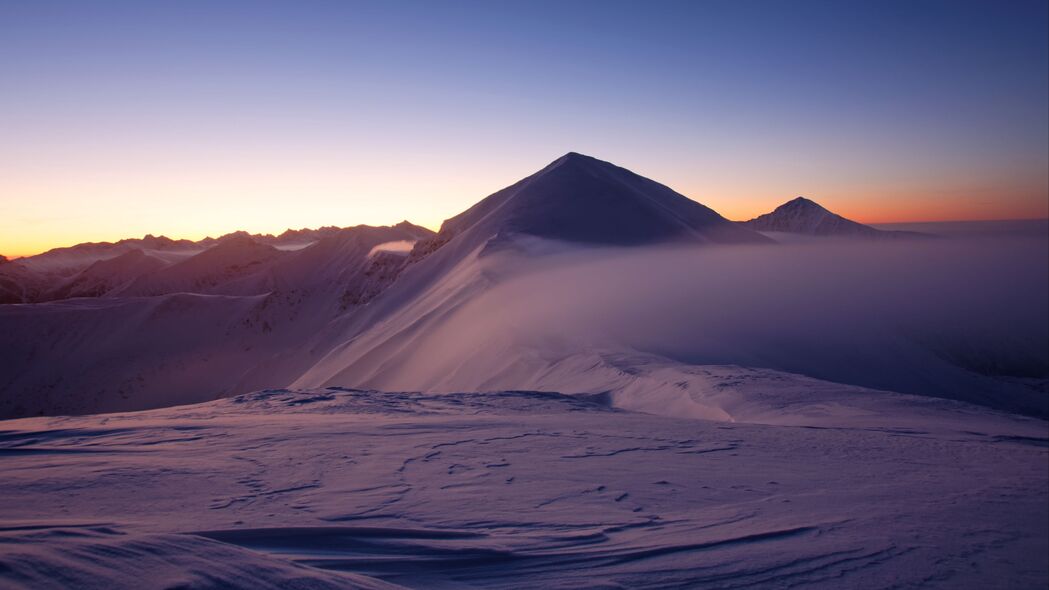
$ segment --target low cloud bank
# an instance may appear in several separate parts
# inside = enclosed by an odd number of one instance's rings
[[[399,240],[395,241],[385,242],[377,245],[371,249],[368,255],[370,257],[380,252],[390,252],[400,254],[406,254],[411,251],[415,243],[413,240]]]
[[[842,382],[897,391],[967,398],[955,389],[974,387],[973,374],[1044,379],[1049,370],[1049,239],[1027,238],[922,240],[868,243],[828,242],[771,246],[681,247],[583,251],[541,258],[532,269],[501,284],[457,313],[445,329],[468,339],[503,338],[507,332],[540,348],[568,341],[599,349],[625,347],[695,364],[734,364],[772,368]]]

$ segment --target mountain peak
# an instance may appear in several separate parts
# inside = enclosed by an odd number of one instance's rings
[[[553,161],[533,176],[537,176],[547,171],[563,167],[583,167],[593,165],[597,165],[612,168],[617,168],[614,164],[583,154],[574,151],[570,151]]]
[[[803,196],[799,196],[781,205],[776,209],[789,208],[798,208],[803,207],[817,209],[823,211],[828,211],[828,210],[816,202]]]
[[[221,236],[216,240],[220,242],[233,241],[241,243],[255,242],[254,237],[246,231],[242,230],[238,230]]]
[[[608,162],[576,152],[568,152],[532,175],[482,200],[466,211],[444,222],[438,241],[445,242],[456,236],[469,232],[477,242],[499,235],[524,234],[563,241],[622,246],[679,240],[705,242],[764,242],[764,237],[734,225],[712,210],[663,185]]]
[[[606,163],[591,156],[587,155],[577,152],[573,151],[569,151],[558,159],[560,161],[594,161]]]

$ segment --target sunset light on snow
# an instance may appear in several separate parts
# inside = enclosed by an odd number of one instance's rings
[[[0,0],[0,588],[15,590],[730,590],[976,590],[1049,588],[1049,1],[1033,0]]]

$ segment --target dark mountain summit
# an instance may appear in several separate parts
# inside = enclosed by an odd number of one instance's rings
[[[444,222],[437,240],[443,243],[458,235],[469,233],[480,241],[497,235],[518,233],[574,242],[625,246],[672,241],[723,243],[766,242],[766,238],[727,220],[714,211],[674,191],[666,186],[604,161],[573,152],[563,156],[536,173],[487,197],[459,215]]]

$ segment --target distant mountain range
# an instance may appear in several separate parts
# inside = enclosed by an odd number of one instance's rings
[[[198,241],[180,240],[148,235],[140,239],[127,239],[112,243],[87,243],[65,248],[59,248],[31,257],[0,261],[0,303],[30,303],[82,297],[151,296],[182,292],[197,293],[230,293],[240,295],[264,293],[275,290],[285,275],[294,275],[300,284],[311,284],[324,280],[333,269],[330,263],[311,269],[299,264],[322,250],[335,260],[345,248],[367,251],[386,242],[413,242],[435,235],[431,230],[405,222],[385,228],[367,226],[289,230],[278,236],[249,234],[243,231]],[[301,253],[313,246],[313,252]]]

